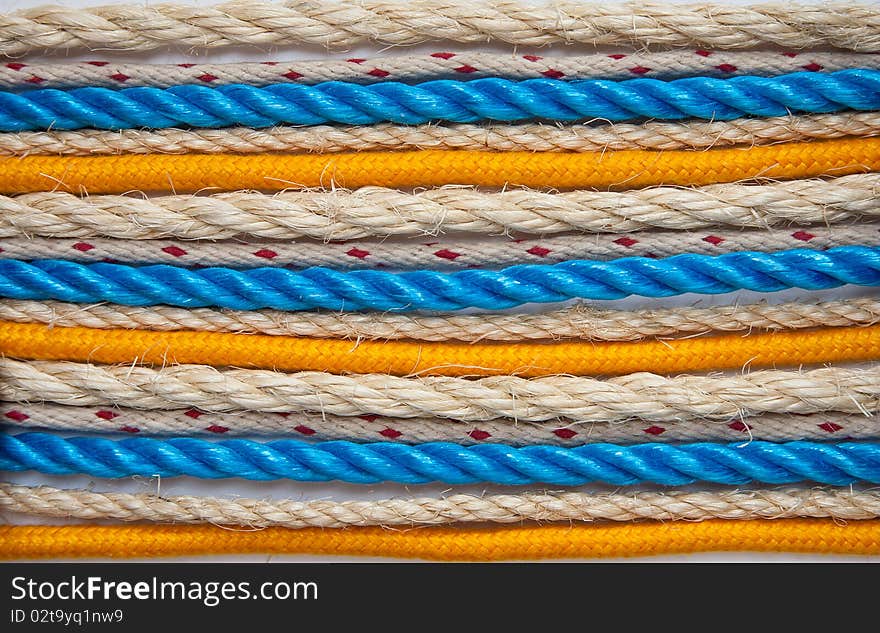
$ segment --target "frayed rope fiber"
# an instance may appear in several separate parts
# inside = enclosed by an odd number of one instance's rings
[[[385,373],[393,375],[454,376],[484,376],[514,374],[525,378],[560,374],[612,376],[644,371],[664,374],[755,367],[776,367],[845,362],[880,360],[880,325],[863,327],[730,335],[665,341],[598,343],[591,341],[556,342],[480,343],[385,341],[362,341],[355,344],[345,339],[318,339],[204,332],[162,332],[51,327],[40,324],[22,324],[0,321],[0,354],[21,359],[86,362],[129,365],[197,364],[292,371],[324,371],[334,373]]]
[[[696,482],[739,484],[754,482],[781,484],[808,481],[836,486],[861,482],[880,483],[880,444],[847,442],[834,444],[799,441],[777,444],[758,441],[746,443],[644,444],[628,446],[593,444],[571,447],[533,445],[517,448],[499,444],[467,446],[449,443],[428,443],[413,446],[386,442],[363,444],[340,441],[311,444],[296,440],[279,440],[263,443],[238,438],[213,442],[192,438],[155,439],[138,437],[115,440],[90,437],[63,438],[48,433],[30,432],[13,435],[0,435],[0,469],[14,472],[32,470],[55,475],[82,474],[103,478],[190,476],[211,479],[235,477],[252,480],[341,481],[366,485],[385,481],[409,484],[436,482],[451,484],[490,483],[505,485],[543,484],[573,486],[597,481],[622,486],[646,482],[664,485],[684,485]]]
[[[221,154],[86,156],[27,156],[0,159],[0,194],[17,194],[47,191],[70,191],[78,194],[127,193],[134,191],[171,191],[181,193],[215,189],[219,191],[246,189],[279,191],[317,187],[356,189],[372,185],[390,188],[428,187],[452,184],[502,187],[632,189],[661,184],[669,186],[710,185],[753,179],[781,180],[866,173],[880,170],[880,138],[843,139],[741,148],[725,148],[701,152],[632,150],[588,153],[445,151],[367,152],[321,155],[268,153],[245,155]]]
[[[687,119],[729,120],[745,116],[783,116],[793,113],[827,113],[845,110],[875,110],[880,108],[880,70],[848,69],[826,74],[803,72],[773,77],[740,76],[727,79],[692,77],[672,80],[634,79],[624,81],[531,79],[518,82],[499,78],[478,79],[466,82],[439,80],[412,85],[392,81],[366,85],[342,82],[328,82],[310,86],[295,84],[275,84],[264,87],[234,84],[211,87],[186,84],[165,89],[140,87],[116,90],[94,86],[68,90],[44,89],[20,93],[0,92],[0,132],[52,130],[194,127],[199,128],[236,126],[263,128],[280,124],[309,125],[336,123],[363,125],[385,122],[413,125],[433,122],[520,121],[534,119],[565,121],[600,119],[615,122],[644,118],[667,120]]]
[[[78,303],[108,302],[138,306],[164,304],[185,307],[209,306],[242,310],[260,309],[303,310],[318,308],[341,311],[376,310],[387,311],[456,310],[471,306],[493,311],[530,303],[559,302],[575,298],[596,299],[619,299],[627,296],[666,297],[685,293],[718,294],[744,289],[767,293],[792,288],[815,290],[833,288],[846,284],[880,286],[880,248],[845,246],[822,251],[799,249],[771,253],[737,252],[713,256],[686,254],[659,259],[627,258],[610,261],[575,260],[553,265],[518,265],[498,271],[475,269],[445,273],[428,270],[394,273],[378,270],[338,271],[317,267],[299,271],[268,267],[245,270],[226,268],[188,269],[165,265],[136,267],[107,263],[85,264],[60,260],[0,260],[0,297],[25,300],[57,300]]]

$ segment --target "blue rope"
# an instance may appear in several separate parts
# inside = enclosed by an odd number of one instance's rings
[[[343,441],[310,444],[293,439],[263,443],[240,439],[213,442],[189,438],[162,439],[136,438],[113,440],[90,437],[63,438],[43,432],[0,436],[0,470],[14,471],[35,470],[50,474],[85,474],[96,477],[159,476],[169,477],[183,475],[212,479],[234,477],[256,480],[343,481],[366,484],[386,481],[415,484],[437,481],[449,484],[471,483],[577,485],[594,482],[624,485],[649,482],[666,485],[684,485],[699,481],[741,485],[752,481],[780,484],[807,480],[825,484],[844,485],[860,481],[880,483],[880,444],[860,443],[829,444],[800,441],[779,444],[761,441],[725,444],[701,443],[680,445],[650,444],[627,446],[592,444],[572,448],[538,445],[516,448],[498,444],[467,446],[441,442],[412,446],[394,443],[359,444]]]
[[[739,76],[728,79],[693,77],[669,81],[638,79],[617,82],[604,80],[560,81],[536,78],[519,82],[497,78],[480,79],[467,82],[440,80],[413,85],[391,82],[364,85],[342,82],[328,82],[316,85],[280,84],[258,87],[236,84],[215,87],[182,85],[164,89],[141,87],[116,90],[91,86],[67,91],[45,89],[19,94],[0,91],[0,131],[67,130],[89,127],[100,129],[244,126],[260,128],[281,124],[312,125],[325,123],[372,124],[384,121],[416,125],[432,121],[471,122],[482,120],[515,121],[533,118],[566,121],[597,118],[618,121],[640,118],[729,120],[747,115],[762,116],[784,116],[794,112],[822,113],[847,109],[880,110],[880,70],[850,69],[829,73],[800,72],[774,77]]]
[[[0,260],[0,297],[85,303],[109,302],[137,306],[164,304],[186,307],[211,306],[243,310],[261,309],[300,310],[323,308],[338,311],[375,310],[455,310],[467,307],[503,309],[530,302],[558,302],[574,298],[617,299],[631,295],[662,297],[685,293],[718,294],[744,289],[768,293],[794,287],[816,291],[848,284],[880,286],[880,247],[845,246],[822,251],[799,249],[771,253],[737,252],[716,256],[684,254],[661,259],[638,257],[608,261],[574,260],[552,265],[516,265],[499,271],[474,269],[445,273],[427,270],[393,273],[380,270],[339,271],[318,267],[298,271],[268,267],[244,270],[221,268],[189,269],[167,265],[133,266],[105,263],[88,264],[58,260]]]

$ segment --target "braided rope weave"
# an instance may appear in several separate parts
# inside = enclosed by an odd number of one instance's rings
[[[517,125],[488,124],[482,125],[465,124],[409,126],[382,124],[371,126],[346,126],[276,127],[258,130],[247,128],[203,129],[123,130],[112,132],[95,130],[0,133],[0,155],[70,155],[93,156],[110,154],[189,153],[337,152],[379,150],[411,150],[415,149],[572,152],[642,149],[672,150],[697,149],[735,145],[757,146],[773,143],[850,137],[867,137],[880,135],[880,112],[848,112],[840,114],[826,114],[718,121],[661,122],[649,121],[642,124],[631,124],[558,126],[526,123]]]
[[[298,501],[241,498],[231,499],[200,496],[161,496],[150,494],[104,493],[81,489],[60,489],[47,486],[31,487],[0,483],[0,510],[52,518],[93,520],[140,521],[247,526],[253,528],[276,526],[297,529],[308,527],[333,528],[377,525],[388,526],[456,524],[466,522],[515,523],[525,521],[555,522],[560,521],[700,521],[719,518],[728,520],[775,519],[802,517],[860,520],[880,518],[880,492],[873,490],[843,490],[832,488],[787,488],[760,490],[637,492],[592,495],[574,492],[533,493],[477,496],[458,494],[442,498],[382,499],[370,501]]]
[[[471,306],[494,311],[529,303],[557,302],[575,298],[617,299],[632,295],[662,297],[686,293],[719,294],[744,289],[768,293],[794,287],[812,290],[834,288],[846,284],[880,286],[880,248],[845,246],[823,251],[799,249],[770,253],[738,252],[713,256],[686,254],[659,259],[633,257],[610,261],[576,260],[550,265],[524,264],[497,271],[474,269],[446,273],[428,270],[391,273],[380,270],[339,271],[317,267],[299,271],[267,267],[244,270],[225,268],[188,269],[165,265],[136,267],[106,263],[84,264],[60,260],[0,260],[0,297],[31,300],[58,300],[79,303],[111,302],[127,305],[165,304],[186,307],[211,306],[241,310],[259,309],[304,310],[319,308],[344,311],[369,310],[456,310]]]
[[[391,443],[358,444],[344,441],[309,444],[294,439],[261,443],[239,438],[214,442],[191,438],[154,439],[137,437],[115,440],[87,437],[62,438],[46,433],[32,432],[0,436],[0,469],[10,471],[35,470],[50,474],[85,474],[98,477],[156,476],[169,477],[184,475],[210,479],[236,477],[253,480],[341,481],[364,484],[388,481],[410,484],[436,482],[459,484],[487,482],[508,485],[543,483],[554,485],[578,485],[598,481],[620,486],[648,482],[666,485],[684,485],[699,481],[739,485],[754,481],[778,484],[808,481],[843,486],[860,481],[880,483],[880,443],[816,443],[800,441],[779,444],[756,441],[743,444],[645,444],[629,446],[594,444],[572,447],[534,445],[517,448],[499,444],[464,446],[448,443],[430,443],[413,446]]]
[[[80,86],[94,86],[115,88],[140,86],[165,87],[181,84],[203,84],[213,86],[239,83],[258,86],[280,83],[314,84],[332,80],[360,83],[373,83],[384,80],[401,81],[432,79],[472,79],[495,76],[513,79],[548,78],[567,81],[586,78],[624,80],[636,77],[673,78],[700,75],[722,77],[737,75],[775,75],[807,70],[813,72],[832,72],[849,68],[880,68],[880,61],[873,55],[832,52],[787,53],[775,52],[719,52],[697,51],[639,52],[627,54],[569,56],[504,55],[473,52],[439,52],[417,55],[338,60],[276,61],[233,63],[142,64],[113,61],[99,61],[0,65],[0,88],[9,89],[55,88],[62,89]]]
[[[249,44],[264,47],[304,43],[342,49],[370,41],[393,45],[410,45],[428,41],[484,42],[495,41],[534,46],[556,43],[581,43],[593,45],[700,46],[705,48],[736,49],[772,44],[788,48],[831,47],[871,52],[880,49],[880,11],[869,5],[846,3],[830,7],[783,4],[754,6],[630,4],[611,5],[560,0],[546,6],[525,4],[517,0],[493,0],[478,6],[460,1],[421,0],[406,2],[366,0],[353,4],[337,3],[322,5],[294,0],[282,3],[230,2],[208,8],[175,4],[98,6],[85,9],[46,7],[26,9],[0,16],[0,47],[8,56],[21,55],[34,49],[61,50],[77,48],[142,51],[170,45],[200,49]]]
[[[768,252],[800,247],[821,250],[847,245],[880,246],[880,224],[867,223],[847,226],[811,226],[807,230],[773,229],[692,233],[672,232],[647,232],[628,235],[615,234],[590,236],[567,234],[539,239],[505,239],[496,237],[461,240],[442,238],[430,241],[379,241],[338,243],[287,242],[197,241],[178,243],[161,240],[75,239],[40,238],[0,238],[0,259],[62,259],[85,262],[110,261],[131,264],[171,263],[182,266],[224,266],[238,268],[269,266],[299,269],[315,266],[331,267],[340,270],[366,268],[404,269],[425,268],[454,270],[478,267],[497,268],[526,262],[555,263],[575,259],[609,260],[628,256],[661,257],[684,253],[717,254],[742,250]],[[14,216],[4,222],[21,228]]]
[[[325,312],[235,311],[200,308],[188,310],[167,306],[137,307],[105,304],[81,305],[48,301],[44,302],[0,300],[0,319],[24,323],[34,322],[57,326],[76,326],[107,329],[120,328],[166,331],[186,330],[365,340],[385,340],[408,339],[431,341],[457,340],[470,342],[481,341],[561,340],[572,339],[623,341],[654,337],[674,337],[704,334],[714,331],[733,332],[872,325],[880,322],[880,300],[869,296],[841,301],[720,306],[667,308],[633,311],[601,310],[578,304],[567,308],[534,314],[493,314],[475,315],[455,314],[439,316],[376,313],[372,314]]]
[[[64,405],[113,407],[121,404],[138,409],[178,409],[191,406],[205,412],[254,411],[285,413],[312,411],[348,416],[375,414],[398,418],[434,417],[476,422],[506,418],[516,421],[546,421],[561,418],[574,422],[605,422],[635,419],[657,422],[702,419],[730,419],[767,413],[803,414],[833,412],[870,415],[880,412],[880,369],[874,367],[855,369],[832,367],[803,371],[765,370],[730,376],[683,375],[667,377],[645,372],[601,380],[567,376],[526,379],[511,375],[474,379],[447,377],[403,378],[380,374],[338,375],[320,372],[281,373],[267,370],[218,369],[196,365],[177,365],[156,369],[140,366],[115,366],[80,364],[60,361],[19,361],[0,357],[0,400],[15,402],[50,402]]]
[[[393,419],[375,415],[340,416],[324,413],[264,413],[252,411],[233,413],[208,413],[193,409],[162,411],[142,411],[126,408],[98,408],[26,403],[0,403],[4,424],[16,427],[52,429],[64,431],[156,435],[246,436],[251,435],[301,437],[312,441],[345,440],[358,442],[385,441],[413,444],[438,441],[469,445],[491,442],[515,446],[542,444],[569,446],[594,443],[632,444],[649,442],[738,441],[762,440],[766,441],[860,439],[880,439],[880,423],[873,417],[832,412],[813,415],[766,414],[745,419],[693,420],[676,421],[662,426],[635,420],[612,423],[573,423],[563,420],[544,423],[512,422],[504,419],[482,421],[477,424],[432,418]]]
[[[573,231],[621,233],[647,229],[695,230],[716,226],[762,229],[778,225],[833,224],[852,219],[880,217],[880,173],[846,175],[830,180],[797,180],[754,185],[737,184],[707,185],[699,188],[659,187],[616,192],[582,190],[570,192],[548,193],[515,188],[499,192],[485,192],[462,187],[443,187],[410,193],[371,186],[352,191],[287,191],[270,196],[251,192],[220,193],[209,196],[80,196],[62,192],[46,192],[0,197],[0,237],[94,238],[104,236],[122,239],[223,239],[243,236],[283,240],[306,237],[324,240],[344,240],[375,236],[432,236],[450,232],[486,234],[512,233],[542,235]],[[586,245],[599,238],[581,238]]]
[[[603,80],[559,81],[541,78],[516,82],[499,78],[478,79],[466,82],[440,80],[411,85],[392,81],[367,85],[330,81],[315,85],[277,84],[261,87],[236,84],[211,87],[187,84],[164,89],[145,87],[116,90],[97,87],[75,88],[65,92],[49,89],[20,93],[0,92],[0,131],[15,132],[51,129],[68,130],[84,128],[99,129],[242,126],[261,128],[279,124],[314,125],[325,123],[367,124],[390,122],[412,125],[438,121],[466,123],[483,120],[514,121],[533,119],[572,121],[598,118],[614,122],[640,118],[728,120],[747,115],[782,117],[793,112],[822,113],[844,110],[875,110],[880,108],[880,70],[848,69],[826,74],[803,72],[773,77],[738,76],[728,79],[689,77],[666,82],[654,79],[635,79],[619,82]]]

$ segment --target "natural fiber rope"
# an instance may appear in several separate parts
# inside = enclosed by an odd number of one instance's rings
[[[548,193],[515,188],[496,193],[448,186],[411,193],[370,186],[352,191],[287,191],[271,196],[250,192],[236,192],[206,196],[80,196],[62,192],[43,192],[0,198],[0,237],[93,238],[103,236],[124,239],[221,239],[241,236],[285,240],[307,237],[327,241],[379,236],[431,236],[453,233],[548,235],[568,231],[621,233],[649,229],[696,230],[719,226],[762,229],[778,225],[833,224],[847,220],[880,217],[880,173],[846,175],[830,180],[802,180],[752,185],[734,183],[693,188],[658,187],[618,192],[581,190],[572,192]]]
[[[553,376],[558,374],[610,376],[646,371],[662,374],[763,367],[778,367],[880,360],[880,325],[759,333],[654,341],[596,343],[592,341],[485,343],[387,341],[362,341],[355,344],[343,339],[319,339],[208,332],[167,332],[51,327],[0,321],[0,355],[31,360],[60,360],[124,365],[141,364],[157,366],[187,364],[296,371],[325,371],[338,374],[359,373],[434,376],[486,376],[512,374],[523,377]]]
[[[80,48],[110,50],[144,51],[170,45],[199,49],[246,45],[263,47],[302,44],[346,48],[370,41],[390,45],[411,45],[429,41],[475,42],[500,41],[512,44],[534,46],[556,43],[580,43],[593,45],[682,46],[727,49],[739,49],[771,44],[787,48],[828,47],[870,52],[880,50],[880,11],[871,5],[849,3],[819,6],[782,4],[744,6],[704,5],[618,4],[614,5],[558,0],[544,7],[515,0],[496,0],[476,6],[462,1],[419,0],[412,2],[365,0],[355,4],[339,3],[317,5],[296,0],[281,3],[233,2],[207,7],[168,4],[151,6],[121,5],[75,9],[59,7],[28,8],[0,16],[0,47],[8,56],[21,55],[36,49],[55,51]]]
[[[529,123],[517,125],[477,125],[469,124],[410,126],[386,124],[363,126],[276,127],[260,130],[246,128],[206,129],[123,130],[112,132],[96,130],[0,133],[0,155],[74,155],[87,156],[125,153],[132,154],[165,153],[219,153],[310,152],[321,153],[378,150],[410,150],[414,149],[573,152],[641,149],[672,150],[767,144],[847,137],[867,137],[880,135],[880,112],[852,112],[839,114],[824,114],[735,120],[727,122],[698,121],[681,123],[648,121],[642,124],[623,124],[556,126]]]
[[[813,290],[834,288],[847,284],[880,286],[880,248],[844,246],[822,251],[799,249],[765,253],[744,251],[717,255],[682,254],[660,259],[631,257],[611,261],[573,260],[551,265],[524,264],[497,270],[472,269],[449,272],[421,270],[394,273],[382,270],[341,271],[318,267],[297,271],[268,267],[240,270],[229,268],[190,269],[160,264],[138,267],[109,263],[85,264],[63,260],[0,260],[0,297],[31,300],[58,300],[79,303],[111,302],[128,305],[173,305],[181,307],[216,307],[244,310],[267,308],[296,311],[320,308],[339,311],[406,311],[423,310],[448,311],[472,307],[488,310],[506,309],[528,303],[553,303],[577,298],[607,300],[630,296],[665,297],[688,293],[720,294],[742,289],[768,293],[790,288]]]
[[[640,77],[669,79],[697,75],[724,77],[743,75],[769,76],[801,71],[832,72],[849,68],[880,68],[880,60],[874,55],[811,51],[802,53],[757,51],[735,52],[691,50],[685,51],[619,53],[572,56],[495,54],[475,52],[438,52],[416,55],[328,60],[323,59],[234,63],[139,64],[116,60],[63,63],[15,63],[0,65],[0,89],[50,88],[64,89],[81,86],[94,86],[115,88],[140,86],[167,87],[179,84],[202,84],[212,86],[239,83],[261,86],[277,83],[314,84],[332,80],[365,83],[435,79],[472,79],[495,76],[513,79],[548,78],[566,81],[587,78],[621,80]]]
[[[796,248],[823,250],[844,245],[880,246],[880,223],[867,223],[847,226],[812,226],[807,229],[720,230],[686,233],[676,231],[586,236],[582,234],[568,234],[537,239],[476,238],[469,240],[442,238],[430,241],[388,241],[316,243],[304,241],[294,242],[193,241],[176,243],[165,240],[73,239],[45,238],[0,238],[0,259],[62,259],[85,262],[111,261],[132,264],[164,263],[190,267],[219,266],[246,268],[273,266],[294,269],[322,266],[343,270],[368,268],[401,269],[425,268],[456,270],[470,268],[496,268],[525,263],[556,263],[573,259],[609,260],[628,256],[663,257],[681,253],[717,254],[744,250],[766,252]],[[14,216],[6,222],[17,222]]]
[[[414,446],[383,442],[364,444],[345,442],[308,443],[287,439],[261,442],[245,439],[210,441],[194,438],[159,439],[136,437],[114,440],[86,436],[63,438],[47,433],[29,432],[12,435],[0,435],[0,469],[14,472],[31,470],[54,475],[82,474],[104,478],[189,476],[209,479],[240,478],[251,480],[339,481],[362,484],[389,482],[412,484],[439,482],[449,484],[491,483],[504,485],[545,484],[569,486],[597,482],[619,485],[642,483],[685,485],[697,482],[740,484],[755,482],[779,484],[806,481],[834,485],[847,485],[861,481],[880,484],[880,444],[860,442],[822,443],[799,441],[778,444],[758,441],[729,444],[700,443],[675,445],[650,443],[633,445],[593,444],[570,447],[531,445],[517,448],[501,444],[460,445],[451,443],[428,443]]]
[[[880,300],[869,296],[842,301],[785,303],[777,305],[758,304],[729,306],[664,308],[634,311],[602,310],[582,305],[537,314],[442,315],[365,314],[330,312],[235,311],[206,309],[184,309],[167,306],[141,307],[102,304],[80,305],[57,302],[0,300],[0,318],[7,321],[44,323],[48,325],[139,329],[159,331],[191,330],[358,340],[391,339],[482,341],[555,340],[574,339],[624,341],[653,337],[674,337],[705,334],[713,331],[734,332],[870,325],[880,322]]]
[[[385,499],[337,502],[326,500],[305,501],[189,496],[162,496],[146,493],[131,494],[0,483],[0,510],[51,518],[225,525],[259,528],[276,526],[295,529],[310,527],[339,528],[354,526],[404,526],[458,524],[466,522],[517,523],[524,521],[556,522],[637,521],[702,521],[710,519],[743,520],[807,517],[854,521],[880,518],[880,490],[846,490],[819,487],[687,492],[682,491],[591,494],[572,492],[532,492],[515,495],[492,495],[478,496],[459,494],[439,498]]]
[[[503,418],[472,423],[432,418],[395,419],[372,415],[346,417],[323,413],[263,413],[251,411],[235,413],[205,413],[193,408],[168,411],[143,411],[127,408],[104,408],[22,403],[0,403],[1,421],[9,426],[83,432],[189,436],[291,436],[315,441],[344,440],[360,442],[387,441],[411,444],[441,441],[461,444],[500,443],[516,446],[543,444],[567,446],[595,443],[630,443],[711,441],[724,442],[761,440],[767,441],[861,439],[880,439],[880,424],[876,417],[829,412],[815,415],[766,414],[745,419],[695,420],[677,421],[660,426],[636,420],[613,423],[576,423],[560,420],[543,423],[512,422]]]
[[[686,119],[729,120],[745,116],[784,116],[791,113],[822,113],[849,110],[880,110],[880,70],[848,69],[826,74],[807,71],[772,77],[737,76],[732,78],[692,77],[671,80],[633,79],[617,82],[590,79],[565,82],[545,78],[514,81],[497,77],[469,81],[437,80],[412,85],[393,81],[365,85],[332,81],[315,85],[275,84],[263,87],[238,84],[214,86],[183,84],[164,89],[148,87],[114,89],[97,87],[0,93],[0,131],[9,132],[53,130],[191,127],[208,128],[238,125],[259,128],[282,124],[313,125],[328,123],[369,124],[388,122],[412,125],[433,122],[519,121],[528,120],[576,121],[600,118],[614,122],[645,118],[672,120]]]
[[[18,361],[0,357],[0,400],[18,402],[47,402],[79,406],[124,406],[142,409],[176,409],[192,406],[204,411],[254,411],[292,413],[306,410],[346,416],[373,414],[399,418],[436,417],[468,421],[492,420],[503,417],[521,421],[542,421],[564,418],[576,422],[642,419],[656,423],[692,419],[726,419],[768,413],[810,414],[832,411],[865,415],[880,412],[880,367],[854,369],[833,367],[802,371],[764,370],[733,376],[682,375],[671,378],[643,372],[604,380],[564,376],[530,379],[508,376],[473,379],[443,377],[401,378],[379,374],[345,376],[315,372],[287,374],[266,370],[218,369],[205,366],[183,365],[155,369],[139,366],[106,366],[54,361]]]

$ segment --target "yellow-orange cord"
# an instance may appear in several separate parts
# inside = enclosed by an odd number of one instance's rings
[[[654,185],[705,185],[754,178],[783,179],[834,176],[880,170],[880,138],[862,138],[692,151],[661,151],[631,150],[585,153],[446,151],[367,152],[326,155],[303,154],[203,155],[35,156],[0,158],[0,193],[11,194],[51,190],[64,190],[94,194],[136,191],[175,191],[180,193],[214,189],[226,190],[247,189],[276,190],[307,187],[333,186],[352,188],[373,185],[398,188],[450,184],[467,184],[491,186],[519,185],[537,188],[633,188]]]
[[[233,530],[211,525],[138,525],[0,526],[0,559],[74,558],[83,557],[137,558],[221,554],[293,554],[381,556],[449,561],[456,560],[490,561],[501,560],[627,557],[717,551],[743,551],[880,555],[880,520],[851,521],[843,525],[830,519],[784,519],[776,520],[716,520],[696,522],[592,524],[528,526],[483,526],[427,527],[398,530],[376,527]]]
[[[277,369],[284,371],[325,371],[335,373],[374,373],[454,376],[515,374],[526,377],[560,374],[585,375],[616,375],[644,371],[667,374],[749,366],[781,366],[880,359],[880,326],[850,327],[728,335],[660,341],[612,342],[568,341],[556,342],[486,343],[389,341],[360,341],[189,331],[106,330],[75,327],[52,327],[43,324],[0,322],[0,355],[35,360],[63,360],[100,363],[187,364]]]

